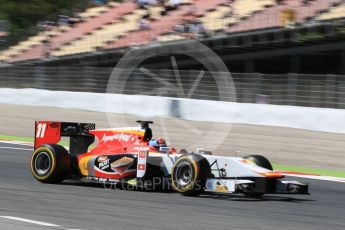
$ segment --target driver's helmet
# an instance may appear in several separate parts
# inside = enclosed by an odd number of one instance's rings
[[[156,147],[154,148],[159,149],[161,147],[167,147],[165,140],[161,138],[156,138],[158,139],[153,139],[149,141],[149,146]]]
[[[149,146],[156,147],[160,146],[159,145],[158,141],[155,139],[151,139],[149,142]]]
[[[159,145],[159,147],[166,147],[167,145],[165,139],[161,138],[158,138],[156,139]]]

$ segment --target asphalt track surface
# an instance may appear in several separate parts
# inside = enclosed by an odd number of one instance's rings
[[[109,190],[99,186],[82,185],[77,183],[66,183],[59,185],[53,185],[41,184],[32,177],[29,169],[30,147],[26,146],[1,143],[0,148],[0,229],[30,229],[81,229],[85,230],[104,229],[134,229],[199,229],[253,229],[257,230],[262,229],[268,230],[273,229],[313,229],[328,230],[345,229],[345,183],[341,183],[303,179],[299,178],[300,181],[309,181],[311,196],[296,195],[292,196],[283,195],[275,196],[268,195],[261,199],[251,199],[238,195],[222,195],[208,194],[196,198],[184,197],[176,193],[158,193],[116,190]],[[30,223],[3,217],[8,215],[12,218],[25,218],[25,221],[39,221],[39,223]],[[48,223],[55,226],[45,226],[40,222]]]

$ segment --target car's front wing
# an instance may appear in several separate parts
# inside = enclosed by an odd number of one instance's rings
[[[269,178],[259,177],[257,178],[245,178],[223,179],[207,179],[206,186],[206,190],[216,192],[234,193],[255,194],[308,194],[308,184],[300,183],[302,182],[283,180]]]

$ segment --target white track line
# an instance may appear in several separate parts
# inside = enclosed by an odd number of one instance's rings
[[[38,225],[49,227],[62,227],[59,225],[43,222],[37,221],[23,218],[11,216],[0,216],[0,218],[8,219],[17,221],[29,223],[33,224]]]
[[[288,176],[304,178],[308,179],[321,180],[327,181],[338,182],[345,183],[345,178],[334,177],[330,176],[313,175],[302,174],[304,175],[299,174],[287,173],[282,172],[282,174]]]
[[[20,150],[33,151],[33,149],[22,148],[12,147],[0,147],[0,149],[9,149]]]
[[[14,141],[4,140],[0,140],[0,143],[12,144],[17,145],[32,146],[33,146],[33,143],[27,142]]]

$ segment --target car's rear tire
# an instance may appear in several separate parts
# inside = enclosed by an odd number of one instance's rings
[[[203,193],[205,189],[206,183],[207,178],[211,175],[210,170],[210,166],[208,162],[205,158],[200,155],[194,154],[187,154],[183,155],[177,159],[173,167],[171,177],[172,184],[172,188],[176,191],[181,193],[187,196],[197,196]]]
[[[31,171],[33,176],[39,181],[43,183],[59,183],[64,180],[71,171],[71,160],[69,155],[66,149],[60,145],[50,144],[44,144],[36,149],[32,154],[31,163]]]
[[[245,156],[244,159],[255,164],[256,165],[269,170],[273,170],[273,168],[269,160],[263,156],[259,155],[247,155],[249,156]]]

